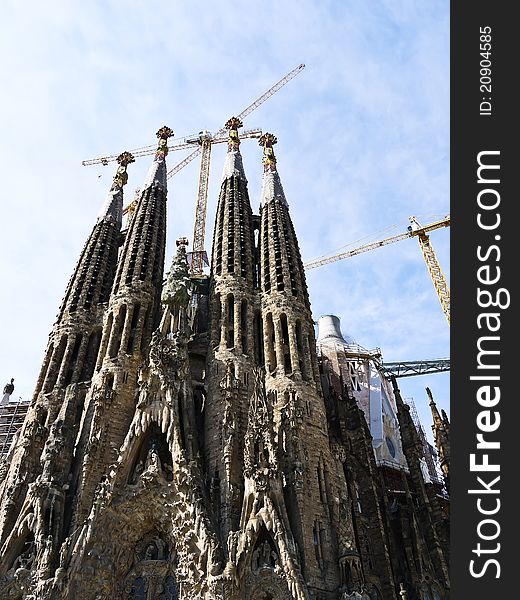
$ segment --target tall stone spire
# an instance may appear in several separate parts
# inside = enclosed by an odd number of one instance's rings
[[[134,412],[135,404],[134,393],[140,364],[144,358],[154,328],[160,323],[160,299],[164,267],[164,257],[166,238],[166,169],[165,158],[168,153],[167,141],[174,133],[169,127],[164,126],[157,132],[158,144],[154,160],[147,175],[134,212],[129,224],[124,243],[119,256],[117,271],[105,314],[100,349],[96,365],[96,372],[91,391],[87,400],[87,412],[82,433],[81,450],[76,456],[77,464],[74,476],[79,490],[74,511],[74,524],[78,524],[88,513],[95,489],[107,467],[115,458],[117,449],[123,441]],[[100,423],[103,418],[104,444],[92,444],[92,438],[98,436]],[[111,400],[112,419],[106,420],[107,399]]]
[[[303,265],[297,240],[278,172],[273,146],[278,141],[273,134],[265,133],[258,142],[263,146],[263,160],[264,170],[261,203],[261,222],[259,247],[260,281],[264,310],[264,336],[266,351],[266,364],[268,373],[295,373],[297,377],[318,381],[318,376],[314,337],[314,329]],[[280,324],[273,321],[274,312],[279,312],[279,308],[282,304],[286,304],[291,313],[291,319],[285,311],[280,312]]]
[[[243,123],[233,116],[224,126],[229,130],[228,146],[217,209],[213,242],[210,288],[210,347],[207,359],[208,369],[208,398],[205,415],[206,447],[206,467],[213,482],[212,495],[218,516],[221,534],[225,540],[230,530],[238,528],[242,503],[244,440],[255,350],[258,343],[258,335],[253,324],[258,313],[255,278],[253,220],[246,179],[240,149],[238,129]]]
[[[442,417],[439,412],[430,388],[425,388],[429,399],[429,404],[433,420],[432,430],[439,457],[440,466],[443,473],[447,490],[449,491],[450,487],[450,447],[449,422],[446,413],[442,410]]]
[[[248,194],[246,178],[239,146],[238,128],[242,126],[242,122],[234,117],[227,121],[225,126],[229,129],[228,149],[225,161],[216,218],[213,246],[212,261],[212,269],[215,276],[237,275],[251,284],[253,279],[253,258],[252,213]]]
[[[106,200],[69,281],[56,321],[50,334],[43,364],[30,408],[7,474],[0,495],[9,494],[10,500],[0,518],[1,539],[4,543],[1,554],[6,558],[4,565],[14,560],[24,542],[35,545],[38,558],[38,567],[43,575],[50,575],[56,567],[57,553],[66,533],[70,502],[68,475],[74,460],[74,446],[80,425],[85,400],[93,375],[101,338],[103,314],[115,273],[120,236],[123,195],[123,187],[127,180],[127,166],[135,160],[130,153],[124,152],[118,158],[119,165]],[[37,515],[32,524],[31,532],[18,532],[12,528],[33,513]],[[37,510],[37,506],[52,505],[52,511]]]
[[[59,328],[66,315],[88,311],[93,307],[106,302],[109,296],[115,272],[119,242],[119,234],[122,222],[123,196],[123,187],[128,181],[127,166],[135,160],[131,153],[124,152],[116,158],[119,165],[111,186],[91,234],[87,240],[66,290],[54,329]]]
[[[282,202],[287,206],[285,195],[277,169],[277,160],[275,155],[273,146],[277,143],[277,137],[270,133],[266,133],[259,138],[259,143],[263,148],[263,157],[262,161],[264,166],[264,173],[262,190],[261,195],[261,207],[266,204],[275,200]]]
[[[111,187],[98,217],[98,221],[112,221],[121,227],[122,223],[123,207],[123,196],[122,191],[128,180],[127,165],[136,161],[130,152],[124,152],[118,156],[117,161],[119,165]]]
[[[316,353],[314,326],[299,247],[280,178],[273,147],[277,140],[273,134],[267,132],[258,140],[263,149],[263,179],[259,244],[261,314],[266,372],[265,384],[266,392],[272,399],[275,424],[284,449],[280,457],[280,468],[285,482],[283,510],[287,512],[290,531],[298,547],[303,578],[314,591],[332,589],[338,585],[339,554],[336,546],[334,550],[329,542],[340,521],[340,513],[328,509],[329,499],[348,496],[341,462],[332,455],[329,444],[325,409],[321,391]],[[349,520],[348,511],[341,518]],[[355,547],[351,546],[348,551],[355,552]]]

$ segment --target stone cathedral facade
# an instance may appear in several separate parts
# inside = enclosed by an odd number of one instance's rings
[[[29,412],[9,460],[0,471],[0,596],[1,600],[445,600],[449,597],[447,488],[425,478],[419,435],[394,379],[386,390],[401,464],[394,468],[378,458],[366,413],[353,388],[349,362],[342,359],[344,342],[338,327],[317,343],[301,255],[274,153],[275,136],[263,134],[263,181],[260,215],[253,214],[239,144],[237,118],[228,122],[229,140],[215,222],[210,277],[190,278],[185,239],[180,239],[169,270],[164,276],[169,127],[159,129],[157,152],[126,229],[122,232],[123,192],[132,155],[123,153],[111,188],[71,278],[50,336]],[[449,470],[449,423],[436,412],[434,430],[446,478]]]

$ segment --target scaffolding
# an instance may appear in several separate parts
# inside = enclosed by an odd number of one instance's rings
[[[12,444],[15,434],[21,429],[28,411],[29,406],[29,402],[20,400],[16,401],[11,401],[0,406],[0,464],[4,461],[8,454]]]
[[[428,441],[424,430],[419,418],[415,403],[412,398],[405,398],[404,401],[410,408],[410,414],[422,444],[423,452],[423,456],[426,462],[427,469],[431,479],[435,483],[444,486],[444,482],[436,451]]]

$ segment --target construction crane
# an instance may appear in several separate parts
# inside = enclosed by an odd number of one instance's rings
[[[196,208],[190,270],[193,277],[202,276],[204,266],[205,252],[204,248],[207,201],[209,182],[211,152],[212,144],[227,141],[227,127],[225,126],[212,135],[208,132],[202,132],[199,138],[199,147],[171,170],[168,174],[168,178],[172,176],[197,156],[202,153],[201,160]],[[306,66],[302,63],[286,75],[236,116],[231,118],[241,121],[292,79]]]
[[[431,231],[444,227],[450,226],[450,216],[448,215],[441,220],[423,226],[418,223],[417,219],[413,216],[409,217],[411,224],[405,232],[374,242],[359,247],[351,250],[320,258],[304,263],[305,270],[308,270],[351,257],[396,242],[412,237],[417,237],[421,250],[438,297],[449,326],[450,322],[450,290],[430,241],[428,234]]]
[[[210,136],[209,132],[204,131],[197,134],[183,137],[176,140],[170,145],[168,145],[168,152],[190,149],[199,144],[202,138]],[[106,165],[117,160],[119,153],[82,161],[82,165],[87,166],[95,165],[99,164]],[[151,155],[155,153],[157,148],[157,144],[136,149],[131,153],[135,157],[139,157]],[[168,177],[170,177],[179,171],[192,160],[191,156],[200,154],[200,150],[198,149],[185,159],[176,165],[172,170],[168,172]],[[261,129],[257,128],[244,131],[238,135],[240,139],[257,138],[261,137],[262,133]],[[137,204],[140,192],[138,187],[133,199],[123,210],[123,214],[133,213]],[[222,136],[217,139],[212,139],[212,143],[222,143],[227,141],[227,136]]]
[[[202,276],[205,258],[204,244],[207,202],[212,144],[227,142],[228,138],[226,125],[213,134],[207,131],[202,131],[196,136],[188,136],[177,141],[169,147],[170,151],[180,150],[197,145],[198,147],[170,170],[167,174],[168,178],[172,177],[200,154],[202,154],[201,160],[196,208],[190,270],[193,277]],[[302,71],[305,66],[303,62],[287,74],[236,116],[232,117],[241,121]],[[117,154],[84,161],[82,165],[105,164],[116,159]],[[136,149],[131,153],[136,157],[153,154],[156,150],[154,145]],[[257,129],[244,132],[238,136],[242,139],[262,136],[262,131]],[[124,214],[131,212],[135,209],[137,197],[123,210]]]

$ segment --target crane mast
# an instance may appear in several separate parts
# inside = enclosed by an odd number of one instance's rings
[[[446,319],[450,326],[450,290],[437,258],[429,237],[414,217],[410,217],[412,231],[412,235],[417,236],[422,253],[439,300]]]
[[[448,324],[450,324],[450,290],[435,253],[428,236],[424,234],[418,235],[419,244],[430,274],[434,286],[436,291]]]
[[[204,248],[206,213],[210,169],[211,151],[212,143],[211,136],[205,135],[201,140],[201,161],[198,191],[196,207],[191,260],[191,274],[195,276],[202,275],[204,266],[205,253]]]

